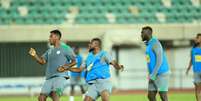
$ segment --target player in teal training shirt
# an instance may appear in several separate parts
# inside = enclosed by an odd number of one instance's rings
[[[50,44],[50,45],[54,46],[50,48],[40,57],[38,56],[35,50],[36,49],[31,48],[29,52],[30,55],[40,64],[47,64],[46,73],[46,79],[45,83],[44,83],[39,97],[38,98],[39,101],[46,101],[47,97],[49,96],[51,97],[53,101],[59,101],[59,97],[61,96],[66,85],[66,76],[69,75],[65,73],[61,73],[56,70],[61,66],[65,66],[70,67],[76,64],[75,60],[75,56],[74,53],[70,47],[61,42],[60,43],[61,33],[59,30],[54,30],[50,32],[49,40]],[[70,61],[70,63],[66,64],[69,59]]]

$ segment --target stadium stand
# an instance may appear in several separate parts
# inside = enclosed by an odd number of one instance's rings
[[[87,24],[104,24],[115,23],[120,24],[155,23],[192,23],[196,21],[201,21],[201,8],[200,4],[195,2],[195,0],[136,0],[58,0],[60,1],[54,0],[1,0],[0,11],[0,25],[17,24],[60,24],[64,23]],[[108,13],[113,16],[108,18]],[[76,10],[72,10],[72,8],[76,8]],[[171,1],[168,4],[167,1]]]

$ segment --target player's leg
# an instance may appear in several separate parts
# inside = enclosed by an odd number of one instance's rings
[[[67,83],[66,79],[63,77],[56,77],[52,79],[53,84],[52,88],[51,95],[50,95],[53,100],[54,101],[59,101],[60,96],[62,95]]]
[[[40,94],[38,98],[38,101],[46,101],[47,97],[46,95],[42,94]]]
[[[201,83],[199,83],[198,86],[198,95],[199,101],[201,101]]]
[[[80,89],[82,94],[82,99],[86,98],[85,97],[85,90],[83,85],[80,85]]]
[[[59,101],[59,95],[54,91],[52,91],[50,95],[50,97],[51,97],[53,101]]]
[[[74,101],[74,89],[75,85],[73,84],[71,84],[71,88],[70,93],[69,101]]]
[[[82,99],[84,99],[85,95],[85,91],[86,93],[85,89],[86,91],[85,86],[86,82],[85,84],[85,79],[81,77],[79,82],[80,88],[82,95]]]
[[[46,80],[43,85],[41,91],[41,92],[38,98],[38,101],[46,101],[46,100],[48,96],[51,92],[51,87],[52,83],[51,80]]]
[[[201,101],[201,74],[199,73],[194,73],[194,78],[195,92],[196,100],[199,101]]]
[[[169,79],[169,75],[167,72],[166,74],[162,74],[158,76],[157,85],[158,85],[158,89],[161,100],[162,101],[168,101],[168,94],[167,96],[168,90]]]
[[[147,96],[149,100],[150,101],[156,101],[156,97],[157,91],[148,91],[148,95]]]
[[[70,79],[70,86],[71,84],[70,94],[69,101],[74,101],[74,89],[76,84],[77,86],[77,77],[72,76]]]
[[[95,101],[99,96],[96,86],[97,86],[95,82],[94,84],[92,84],[88,85],[88,89],[86,93],[86,95],[84,99],[84,101]]]
[[[81,77],[80,80],[80,82],[79,83],[82,94],[85,94],[86,90],[86,83],[85,78]]]
[[[86,93],[85,92],[84,86],[82,85],[80,85],[80,89],[82,94]]]
[[[168,101],[167,91],[159,91],[159,96],[160,94],[161,101]]]
[[[148,86],[148,93],[147,98],[148,96],[149,101],[156,101],[156,96],[158,88],[157,87],[154,80],[153,82],[152,80],[152,83],[149,79]]]
[[[75,85],[71,85],[71,89],[70,94],[72,96],[74,96],[74,89]]]
[[[96,100],[92,100],[94,99],[89,96],[85,96],[84,101],[94,101]]]
[[[97,81],[99,82],[98,83],[97,87],[101,97],[102,101],[109,101],[110,98],[109,98],[112,91],[112,85],[109,79],[101,79]]]
[[[199,92],[197,84],[195,82],[194,86],[195,84],[195,93],[196,101],[199,101]]]
[[[201,101],[201,84],[200,83],[196,83],[194,84],[195,86],[195,93],[196,99],[197,101]]]
[[[100,93],[100,94],[102,101],[109,101],[109,99],[110,93],[106,90],[105,90]]]

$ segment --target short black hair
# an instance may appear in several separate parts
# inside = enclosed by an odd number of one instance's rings
[[[59,36],[59,38],[60,40],[62,35],[60,31],[56,29],[57,30],[53,30],[49,32],[52,33],[58,36]]]
[[[194,48],[198,46],[199,44],[200,43],[196,43],[194,40],[193,46]],[[198,33],[196,36],[196,38],[200,37],[201,35],[201,33]]]
[[[197,37],[201,36],[201,33],[199,33],[195,36]]]
[[[91,42],[96,41],[98,42],[100,47],[101,47],[102,43],[101,39],[99,38],[93,38],[91,41]]]
[[[142,28],[142,32],[144,30],[146,30],[147,35],[148,34],[152,34],[153,31],[151,27],[150,26],[146,26]]]

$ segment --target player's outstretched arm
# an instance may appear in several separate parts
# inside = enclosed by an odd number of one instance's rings
[[[69,68],[70,67],[60,66],[57,70],[57,71],[62,72],[69,71],[76,72],[80,72],[85,68],[83,67],[78,67],[80,68],[75,67],[71,67]]]
[[[30,48],[29,52],[29,56],[30,54],[38,63],[42,65],[46,63],[45,59],[41,57],[38,56],[35,49],[34,48]]]
[[[112,64],[115,69],[123,71],[124,70],[124,66],[117,63],[118,62],[114,60],[110,62],[111,66]]]
[[[76,60],[74,59],[73,58],[69,64],[64,64],[63,67],[67,67],[70,68],[76,65]]]
[[[192,66],[192,57],[189,62],[189,64],[186,71],[186,74],[187,76]]]

